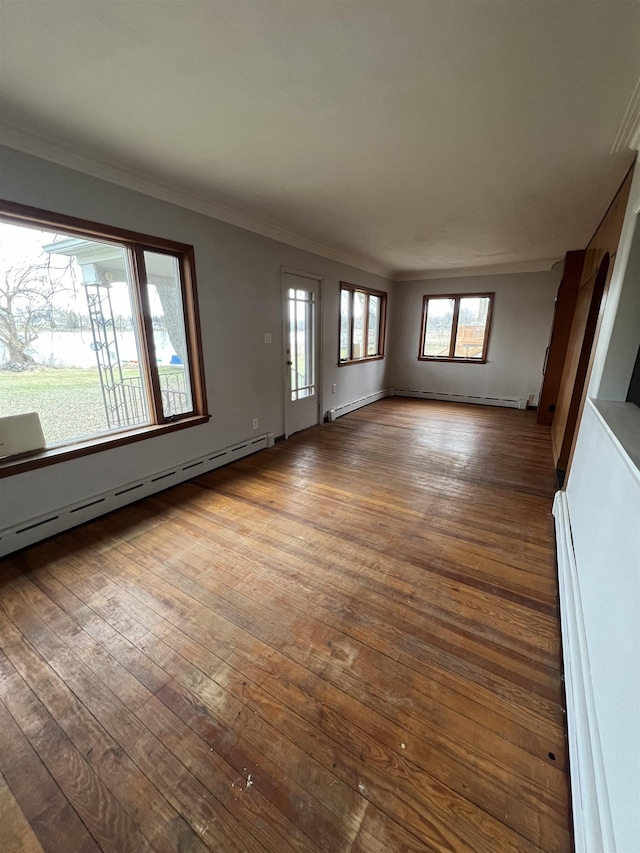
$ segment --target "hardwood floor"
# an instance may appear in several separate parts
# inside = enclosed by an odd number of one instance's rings
[[[555,486],[549,432],[530,412],[390,398],[0,561],[0,850],[9,851],[275,851],[460,851],[568,853],[572,848],[551,502]]]

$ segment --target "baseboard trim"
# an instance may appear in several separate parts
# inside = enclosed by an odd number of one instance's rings
[[[524,409],[527,407],[527,401],[514,398],[505,398],[489,397],[442,392],[397,388],[393,388],[393,394],[397,396],[430,399],[435,400],[484,405]]]
[[[122,484],[110,490],[92,495],[79,502],[53,509],[44,515],[26,520],[0,531],[0,557],[7,555],[153,494],[271,446],[275,443],[273,433],[258,436],[181,463],[176,466],[148,474],[145,478]]]
[[[554,498],[553,513],[555,520],[560,598],[561,624],[566,693],[570,770],[575,846],[575,853],[592,853],[596,851],[615,853],[616,849],[593,694],[586,636],[582,613],[579,583],[571,530],[567,492],[559,491]]]
[[[373,393],[333,408],[329,409],[327,415],[327,420],[330,422],[334,421],[341,416],[389,396],[393,394],[393,390],[388,388]]]

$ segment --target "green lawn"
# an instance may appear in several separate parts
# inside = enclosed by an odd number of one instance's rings
[[[0,401],[4,391],[17,393],[46,392],[53,388],[60,389],[79,389],[99,385],[98,368],[37,368],[22,372],[0,371]],[[132,377],[140,375],[140,371],[135,368],[129,368],[122,371],[124,377]],[[169,367],[159,367],[159,373],[173,372]]]
[[[46,393],[54,390],[78,390],[96,386],[99,381],[97,368],[89,369],[77,369],[73,368],[61,369],[37,369],[21,372],[0,371],[0,407],[6,392],[8,394],[27,396],[33,393]]]
[[[97,368],[85,369],[60,369],[36,368],[25,372],[0,371],[0,416],[35,411],[39,413],[46,441],[50,444],[102,432],[108,429]],[[122,371],[125,377],[139,376],[139,370],[133,368]],[[161,368],[161,372],[166,372],[169,368]]]

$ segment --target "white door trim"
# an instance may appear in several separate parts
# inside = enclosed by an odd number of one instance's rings
[[[287,396],[289,392],[286,367],[287,357],[287,303],[285,279],[285,275],[289,274],[308,279],[318,284],[319,294],[316,314],[317,314],[316,366],[317,389],[317,425],[323,422],[323,386],[322,363],[323,341],[323,323],[322,300],[324,278],[319,275],[287,266],[281,266],[282,318],[282,349],[283,413],[284,434],[285,440],[290,436],[287,411]]]

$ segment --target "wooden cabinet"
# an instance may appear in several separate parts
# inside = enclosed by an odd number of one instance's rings
[[[590,376],[594,347],[597,340],[604,304],[613,267],[630,188],[633,168],[627,175],[600,225],[586,249],[569,333],[565,350],[564,361],[551,428],[553,453],[557,470],[563,475],[568,470]]]
[[[537,422],[548,425],[552,423],[556,406],[576,303],[585,256],[585,250],[566,252],[564,270],[556,299],[554,317],[546,359],[543,380],[538,407]]]

